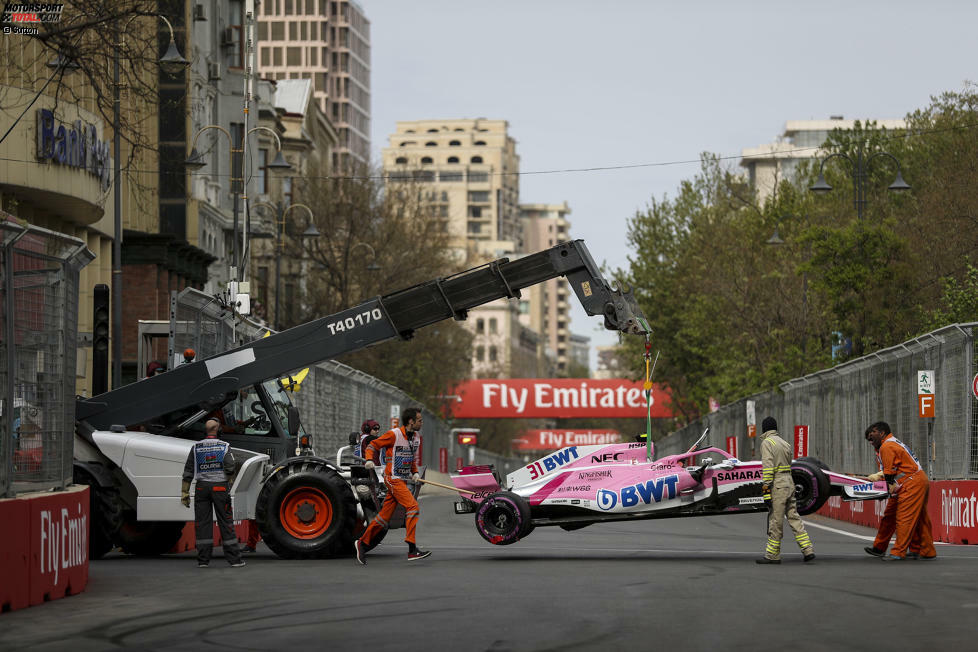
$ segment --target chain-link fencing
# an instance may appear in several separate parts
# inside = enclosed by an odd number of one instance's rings
[[[293,400],[300,412],[304,430],[310,435],[317,454],[332,460],[338,449],[348,444],[350,432],[359,432],[362,421],[373,419],[385,426],[405,408],[421,404],[396,387],[342,363],[327,361],[310,365],[309,372],[293,394]],[[234,314],[219,299],[189,288],[171,296],[170,359],[187,348],[193,348],[201,360],[265,336],[270,329],[246,317]],[[466,464],[495,464],[500,473],[505,474],[523,465],[519,460],[477,449],[471,452],[452,437],[451,424],[427,409],[423,409],[424,425],[422,429],[422,463],[435,470],[439,469],[441,456],[446,455],[449,470],[455,470],[458,457]]]
[[[95,258],[81,240],[35,226],[19,223],[6,213],[0,213],[0,497],[10,497],[18,492],[62,488],[72,481],[74,402],[76,373],[79,270]]]
[[[761,393],[727,405],[657,442],[657,455],[685,452],[708,425],[710,429],[708,444],[727,449],[727,437],[736,437],[737,456],[744,459],[756,458],[755,440],[747,437],[747,401],[753,401],[757,426],[769,414],[777,419],[782,437],[792,442],[795,426],[808,426],[808,454],[820,459],[834,470],[863,473],[875,471],[875,452],[864,438],[865,429],[873,422],[886,420],[895,436],[911,447],[932,479],[978,478],[978,402],[972,392],[978,367],[976,323],[951,325],[890,348],[784,383],[775,391]],[[920,418],[918,402],[918,371],[932,371],[935,390],[934,418]]]

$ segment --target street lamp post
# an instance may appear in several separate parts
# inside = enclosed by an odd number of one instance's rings
[[[196,150],[196,143],[201,134],[208,129],[217,129],[227,137],[229,142],[231,177],[233,200],[233,256],[229,270],[229,280],[237,282],[241,280],[240,267],[239,216],[239,197],[243,188],[244,175],[243,164],[244,144],[249,135],[257,131],[268,131],[276,140],[278,151],[274,160],[266,166],[270,169],[277,170],[291,169],[291,165],[283,157],[281,147],[281,141],[277,133],[268,127],[260,126],[250,129],[243,137],[239,147],[235,148],[234,141],[229,131],[218,125],[206,125],[197,132],[194,138],[190,154],[184,163],[188,168],[197,169],[203,168],[206,164],[203,155]],[[235,176],[235,158],[236,154],[242,162],[237,173],[242,176]]]
[[[298,208],[305,209],[309,215],[309,225],[300,237],[316,237],[320,234],[314,223],[314,215],[312,209],[305,204],[295,203],[285,207],[280,202],[276,205],[265,202],[259,202],[254,207],[267,207],[273,209],[276,215],[275,266],[275,300],[273,318],[273,326],[277,331],[280,326],[279,318],[281,262],[283,254],[283,238],[285,230],[285,219],[288,212],[293,209]]]
[[[900,192],[911,188],[903,179],[900,163],[893,155],[885,151],[879,150],[865,157],[862,146],[859,146],[855,159],[841,152],[832,154],[821,160],[818,179],[809,189],[812,193],[823,194],[832,190],[832,186],[826,182],[824,175],[825,163],[834,158],[842,158],[850,163],[850,174],[854,187],[854,202],[858,220],[862,219],[867,200],[865,187],[869,166],[872,161],[881,157],[886,157],[895,163],[897,167],[897,174],[895,180],[888,186],[888,190]]]
[[[113,55],[113,145],[114,167],[114,229],[112,283],[112,324],[111,328],[112,356],[112,385],[114,389],[121,386],[122,335],[122,271],[121,252],[122,236],[121,182],[120,89],[120,52],[123,47],[122,38],[127,28],[137,16],[131,16],[121,31],[118,27],[118,21],[114,21],[115,40],[116,44]],[[165,73],[178,74],[190,64],[179,52],[175,43],[173,26],[168,19],[161,15],[157,17],[165,22],[170,34],[170,41],[166,53],[158,60]]]
[[[376,263],[376,253],[372,246],[363,242],[358,242],[351,247],[350,254],[358,247],[362,246],[368,248],[370,252],[371,260],[366,266],[366,270],[372,272],[378,271],[382,268]]]

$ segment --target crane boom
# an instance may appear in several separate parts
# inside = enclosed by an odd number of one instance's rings
[[[107,430],[114,424],[126,425],[146,422],[167,413],[196,406],[207,411],[224,403],[231,392],[304,367],[399,337],[409,339],[416,329],[450,318],[465,320],[468,310],[500,298],[519,298],[521,289],[564,275],[589,315],[603,315],[606,328],[632,334],[648,333],[648,322],[628,288],[614,289],[604,280],[582,240],[574,240],[513,260],[503,258],[449,277],[436,279],[366,301],[359,305],[255,341],[229,351],[105,393],[76,401],[76,419],[97,430]]]

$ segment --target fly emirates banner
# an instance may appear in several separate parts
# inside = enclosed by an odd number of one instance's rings
[[[452,416],[457,419],[470,418],[569,418],[573,417],[642,418],[646,416],[647,402],[642,382],[620,379],[585,379],[481,379],[467,381],[456,388],[457,402],[452,404]],[[668,405],[668,396],[661,386],[653,384],[651,414],[652,418],[666,418],[674,416]]]

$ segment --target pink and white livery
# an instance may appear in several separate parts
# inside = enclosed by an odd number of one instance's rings
[[[761,493],[761,461],[743,462],[714,447],[695,449],[649,462],[645,443],[622,443],[606,445],[564,447],[509,474],[503,486],[493,466],[469,466],[450,476],[462,499],[454,504],[456,513],[475,513],[476,526],[481,536],[494,545],[509,545],[529,535],[537,526],[559,526],[566,530],[578,529],[598,522],[758,512],[766,510]],[[845,501],[886,499],[886,485],[832,472],[813,457],[794,459],[792,466],[799,512],[804,515],[818,510],[831,495],[840,495]]]

